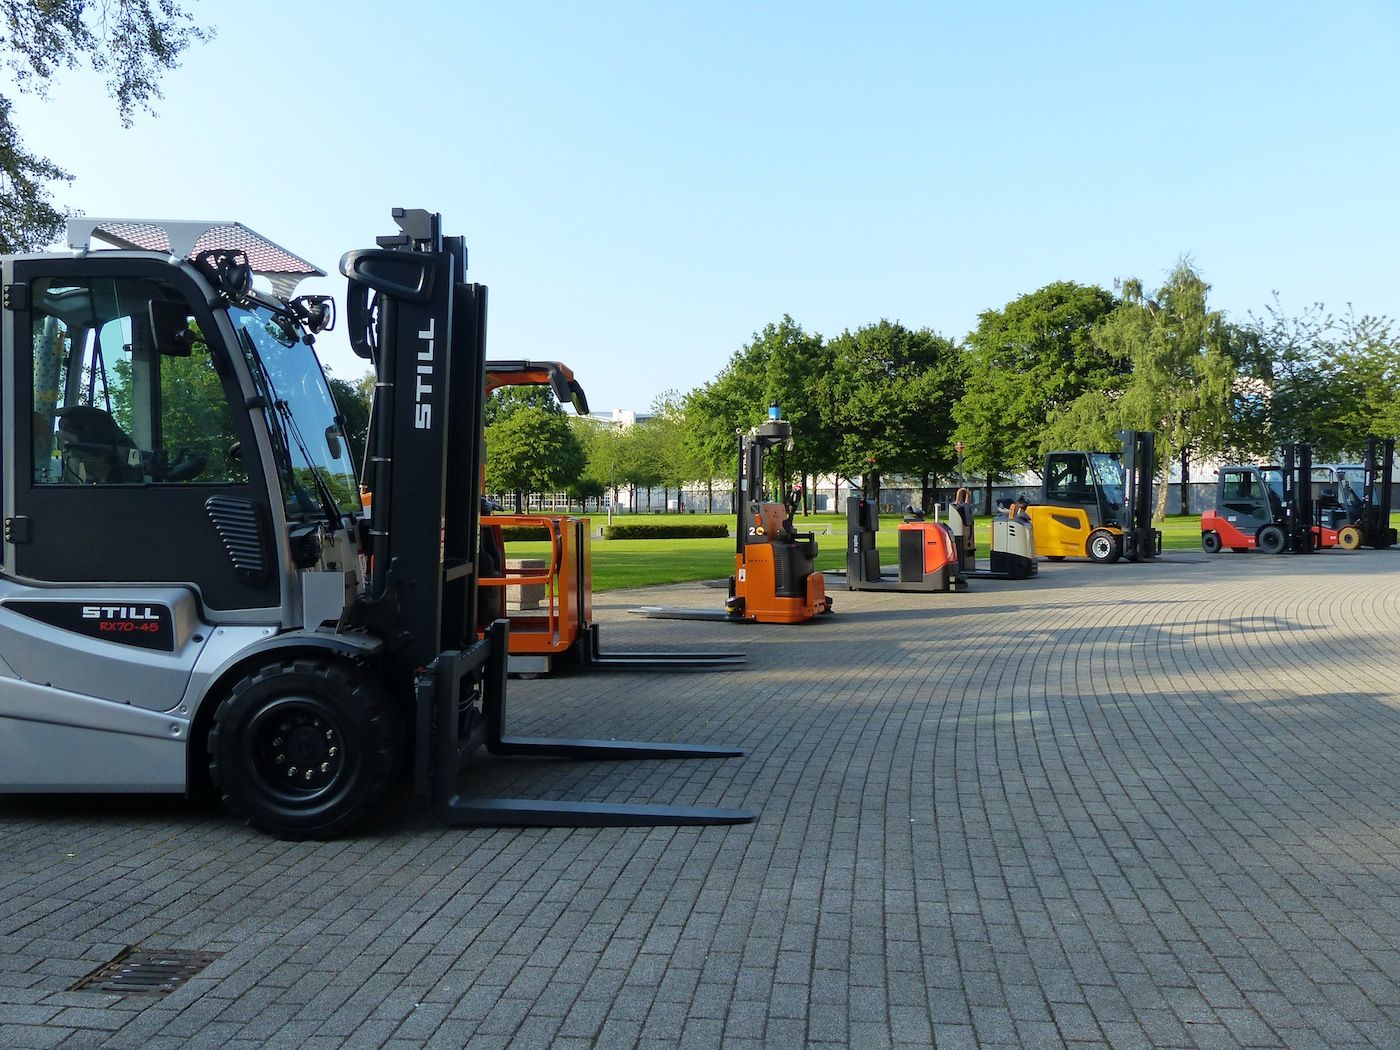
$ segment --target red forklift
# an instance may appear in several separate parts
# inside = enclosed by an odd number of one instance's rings
[[[1333,488],[1330,494],[1340,524],[1351,524],[1361,530],[1362,544],[1375,549],[1384,549],[1394,546],[1398,540],[1396,530],[1390,527],[1395,438],[1369,438],[1363,463],[1339,464],[1331,467]]]
[[[1310,444],[1296,443],[1283,446],[1280,465],[1222,467],[1218,475],[1216,507],[1203,513],[1201,522],[1202,550],[1211,555],[1226,547],[1239,554],[1254,550],[1272,554],[1288,553],[1299,554],[1334,548],[1353,551],[1362,543],[1362,529],[1350,524],[1336,528],[1324,523],[1315,497]]]

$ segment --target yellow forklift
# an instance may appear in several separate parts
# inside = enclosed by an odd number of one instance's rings
[[[1023,507],[1032,524],[1036,555],[1052,560],[1083,557],[1098,563],[1114,563],[1125,557],[1130,561],[1148,560],[1161,554],[1161,533],[1151,526],[1152,477],[1155,458],[1155,434],[1149,431],[1124,431],[1119,434],[1122,444],[1118,452],[1052,451],[1046,455],[1039,501]]]

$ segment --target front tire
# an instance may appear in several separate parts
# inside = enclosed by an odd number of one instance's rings
[[[1201,543],[1203,551],[1208,554],[1218,554],[1222,547],[1222,542],[1219,534],[1213,531],[1207,531],[1202,533]]]
[[[1257,535],[1257,548],[1262,552],[1268,554],[1281,554],[1286,546],[1286,539],[1283,529],[1276,525],[1267,525],[1260,529]]]
[[[1093,530],[1086,542],[1086,556],[1092,561],[1103,564],[1115,563],[1121,556],[1121,548],[1119,538],[1107,530]]]
[[[1337,544],[1342,550],[1353,551],[1360,547],[1362,540],[1361,530],[1355,526],[1346,526],[1338,531]]]
[[[366,674],[346,665],[304,657],[267,664],[235,684],[217,709],[209,737],[210,775],[226,807],[258,830],[287,839],[329,838],[362,822],[377,808],[400,771],[404,750],[403,721],[381,688]]]

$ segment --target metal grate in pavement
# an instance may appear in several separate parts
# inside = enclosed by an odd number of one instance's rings
[[[112,959],[73,985],[70,990],[92,990],[118,994],[164,995],[174,991],[221,956],[221,952],[196,951],[177,949],[146,949],[130,945]]]

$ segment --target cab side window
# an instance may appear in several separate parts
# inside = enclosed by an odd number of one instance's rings
[[[153,332],[151,304],[180,303],[178,292],[156,280],[92,278],[79,281],[37,280],[33,290],[33,482],[39,485],[121,485],[244,482],[247,476],[239,461],[228,401],[208,346],[189,316],[180,354],[159,353]]]
[[[1258,491],[1254,481],[1254,476],[1252,472],[1242,471],[1226,471],[1223,476],[1224,498],[1228,500],[1250,500],[1257,497]]]
[[[1079,455],[1060,457],[1052,457],[1049,462],[1047,492],[1049,498],[1070,502],[1083,501],[1093,494],[1085,481],[1084,472],[1085,459]]]

